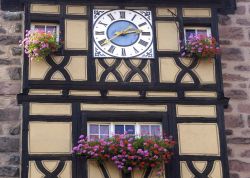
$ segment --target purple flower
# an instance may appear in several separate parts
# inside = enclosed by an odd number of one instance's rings
[[[128,167],[128,171],[132,171],[132,167]]]

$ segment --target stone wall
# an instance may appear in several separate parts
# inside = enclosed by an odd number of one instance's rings
[[[21,115],[20,108],[17,104],[16,99],[16,94],[20,93],[21,83],[21,57],[22,51],[18,44],[22,34],[22,13],[16,12],[0,12],[0,178],[15,177],[19,177],[20,151],[20,131]]]
[[[237,5],[237,10],[234,15],[220,16],[220,25],[219,27],[222,50],[223,76],[224,80],[224,86],[225,96],[229,97],[231,98],[229,107],[225,113],[225,119],[228,147],[230,171],[231,173],[231,178],[250,178],[250,0],[238,0]]]

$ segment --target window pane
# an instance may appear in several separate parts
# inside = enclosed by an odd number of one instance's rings
[[[151,135],[154,136],[161,136],[160,127],[159,125],[152,125],[151,128]]]
[[[107,125],[100,125],[100,134],[110,135],[109,134],[109,126]]]
[[[124,125],[115,125],[115,134],[124,134]]]
[[[187,41],[190,36],[194,36],[195,34],[195,30],[193,29],[188,29],[184,30],[186,31],[186,39]]]
[[[99,139],[99,136],[97,135],[90,135],[89,137],[90,141],[94,141]]]
[[[35,30],[44,31],[45,31],[45,25],[35,25]]]
[[[133,125],[126,125],[125,128],[125,132],[126,130],[127,134],[133,134],[134,136],[135,132],[135,126]]]
[[[54,33],[55,35],[56,31],[56,26],[47,26],[46,28],[46,32]]]
[[[197,34],[202,35],[207,35],[207,30],[203,29],[205,30],[197,30]]]
[[[149,136],[150,135],[150,131],[149,128],[150,130],[149,125],[141,125],[141,134],[140,132],[141,136]]]
[[[99,126],[94,124],[91,124],[89,128],[90,128],[90,134],[99,134]]]

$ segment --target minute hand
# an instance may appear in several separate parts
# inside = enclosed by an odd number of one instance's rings
[[[122,34],[126,34],[137,33],[138,34],[142,32],[141,30],[135,30],[131,31],[127,31]]]

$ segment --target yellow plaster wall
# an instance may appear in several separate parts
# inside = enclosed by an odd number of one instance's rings
[[[202,155],[219,156],[220,154],[220,147],[219,132],[217,124],[211,123],[181,123],[176,127],[178,127],[178,131],[179,151],[180,155]]]
[[[216,116],[216,106],[214,105],[176,105],[176,109],[177,117],[208,117],[215,118]]]
[[[35,121],[29,123],[29,130],[28,149],[30,154],[69,154],[71,153],[72,145],[72,126],[71,122],[35,122]]]
[[[60,7],[59,5],[43,4],[31,4],[30,9],[31,13],[35,13],[48,14],[59,14],[60,12]]]
[[[66,19],[65,22],[65,49],[68,50],[87,50],[88,48],[88,21],[86,20],[78,20]]]
[[[175,22],[160,21],[156,21],[156,35],[158,40],[157,41],[157,50],[160,51],[179,51],[180,47],[179,46],[179,33]]]
[[[71,104],[67,103],[30,103],[30,115],[53,115],[70,116],[72,113],[72,109]]]
[[[186,17],[207,17],[207,18],[211,17],[211,9],[207,8],[183,8],[183,16]]]

